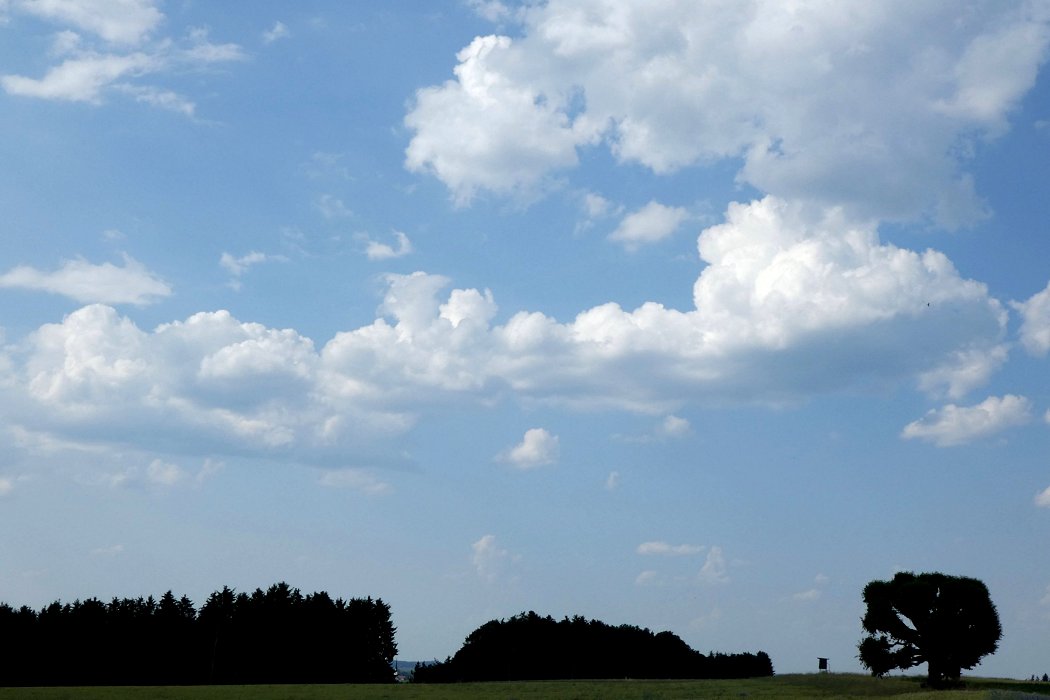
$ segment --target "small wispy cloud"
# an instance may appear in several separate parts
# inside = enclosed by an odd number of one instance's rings
[[[163,461],[159,459],[154,459],[148,466],[146,470],[146,475],[149,481],[160,486],[170,487],[178,484],[184,480],[187,476],[186,472],[176,464]]]
[[[262,35],[263,42],[266,44],[270,44],[280,39],[290,37],[290,32],[285,24],[280,21],[276,21],[271,29],[264,31]]]
[[[499,0],[468,0],[468,4],[475,13],[485,19],[493,23],[506,21],[514,17],[514,11],[503,2]]]
[[[823,598],[824,586],[829,582],[830,578],[822,573],[818,573],[814,578],[814,586],[808,589],[792,594],[790,599],[798,602],[812,602]]]
[[[144,81],[166,73],[205,70],[214,64],[244,60],[247,56],[239,45],[231,43],[215,43],[210,40],[206,29],[194,28],[183,38],[150,39],[155,29],[163,23],[164,15],[151,3],[127,0],[120,2],[21,2],[14,6],[19,10],[46,18],[69,27],[56,33],[49,52],[52,58],[61,59],[37,78],[14,74],[0,75],[0,88],[13,96],[101,105],[107,95],[123,93],[130,95],[137,101],[194,117],[195,104],[186,97]]]
[[[471,545],[472,551],[471,561],[478,576],[488,583],[495,583],[507,577],[510,565],[518,558],[497,543],[495,535],[486,534]]]
[[[130,95],[137,101],[155,107],[183,114],[188,117],[195,117],[196,106],[193,102],[181,95],[172,91],[161,89],[151,86],[143,86],[127,84],[114,85],[115,89]]]
[[[667,415],[657,430],[658,434],[666,437],[675,438],[686,436],[691,432],[691,427],[688,420],[674,415]]]
[[[372,239],[366,235],[361,238],[366,242],[365,254],[369,260],[383,260],[402,257],[414,252],[413,246],[407,235],[400,231],[393,231],[396,243],[396,247]]]
[[[1036,495],[1034,500],[1036,505],[1039,507],[1050,508],[1050,487],[1048,487]]]
[[[330,194],[322,194],[316,199],[315,206],[325,219],[331,220],[351,217],[353,213],[344,203],[340,198]]]
[[[347,469],[329,470],[324,472],[318,482],[323,486],[337,488],[346,488],[364,493],[368,495],[380,495],[392,492],[392,486],[388,483],[383,481],[367,470],[359,468],[345,468]]]
[[[593,192],[583,192],[579,198],[579,205],[584,217],[575,227],[575,232],[580,233],[593,227],[598,221],[612,217],[622,215],[623,207],[614,203],[601,195]]]
[[[314,179],[345,180],[352,180],[349,169],[343,163],[346,154],[320,151],[311,154],[310,160],[302,165],[302,171],[305,176]]]
[[[288,261],[285,256],[268,254],[257,251],[252,251],[244,255],[237,257],[227,252],[222,253],[219,264],[233,276],[227,285],[236,290],[241,290],[240,278],[252,267],[262,263],[275,261],[284,262]]]
[[[644,570],[635,578],[635,585],[640,586],[655,585],[659,580],[659,573],[654,570]]]
[[[684,438],[692,432],[691,425],[688,420],[674,415],[668,415],[649,432],[634,435],[617,433],[611,436],[615,440],[630,443],[644,444]]]
[[[701,581],[712,584],[722,584],[727,583],[731,580],[728,575],[728,566],[722,548],[718,546],[712,546],[708,552],[705,562],[700,571],[698,576]]]
[[[678,556],[689,556],[701,553],[704,549],[702,545],[686,544],[672,545],[666,542],[660,541],[649,541],[641,544],[636,548],[636,552],[641,555]]]

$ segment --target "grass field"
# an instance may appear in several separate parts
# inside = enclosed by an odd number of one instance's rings
[[[972,700],[1020,700],[1050,696],[1050,684],[988,679],[968,679],[966,689],[934,692],[923,689],[918,678],[899,678],[874,679],[867,676],[847,674],[808,674],[749,680],[665,681],[572,681],[477,683],[446,685],[317,685],[153,687],[0,688],[0,700],[345,700],[540,700],[546,698],[573,700],[663,700],[767,698],[795,699],[905,697],[909,700],[951,700],[957,698]]]

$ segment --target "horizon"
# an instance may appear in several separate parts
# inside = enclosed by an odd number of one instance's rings
[[[1001,648],[969,673],[1021,679],[1050,672],[1050,565],[1037,552],[1050,533],[1050,230],[1050,5],[1044,2],[741,3],[453,0],[361,6],[322,0],[304,4],[0,0],[0,198],[6,234],[0,238],[0,528],[0,601],[16,605],[177,592],[198,603],[217,586],[249,591],[279,581],[341,597],[379,597],[391,606],[401,658],[445,658],[481,623],[528,611],[671,631],[700,653],[766,651],[778,674],[810,671],[826,656],[835,672],[859,671],[863,585],[903,570],[975,577],[987,585],[1003,626]]]

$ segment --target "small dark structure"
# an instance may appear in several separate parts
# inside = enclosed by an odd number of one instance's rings
[[[823,657],[818,657],[818,672],[829,673],[828,658]]]

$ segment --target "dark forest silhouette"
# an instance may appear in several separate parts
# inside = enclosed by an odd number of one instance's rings
[[[380,599],[332,599],[325,591],[306,595],[282,582],[247,595],[226,587],[211,594],[198,612],[187,597],[176,598],[170,590],[157,601],[153,597],[116,599],[106,604],[95,598],[64,604],[55,601],[38,612],[24,606],[18,609],[0,603],[0,686],[35,685],[160,685],[218,683],[351,683],[394,682],[392,663],[396,650],[389,606]]]
[[[413,675],[414,682],[427,683],[478,681],[622,678],[742,678],[774,675],[771,660],[765,652],[733,654],[714,653],[705,655],[694,650],[672,632],[653,633],[649,630],[627,625],[614,626],[577,616],[559,621],[530,612],[503,620],[491,620],[470,634],[459,651],[445,661],[417,665]]]

